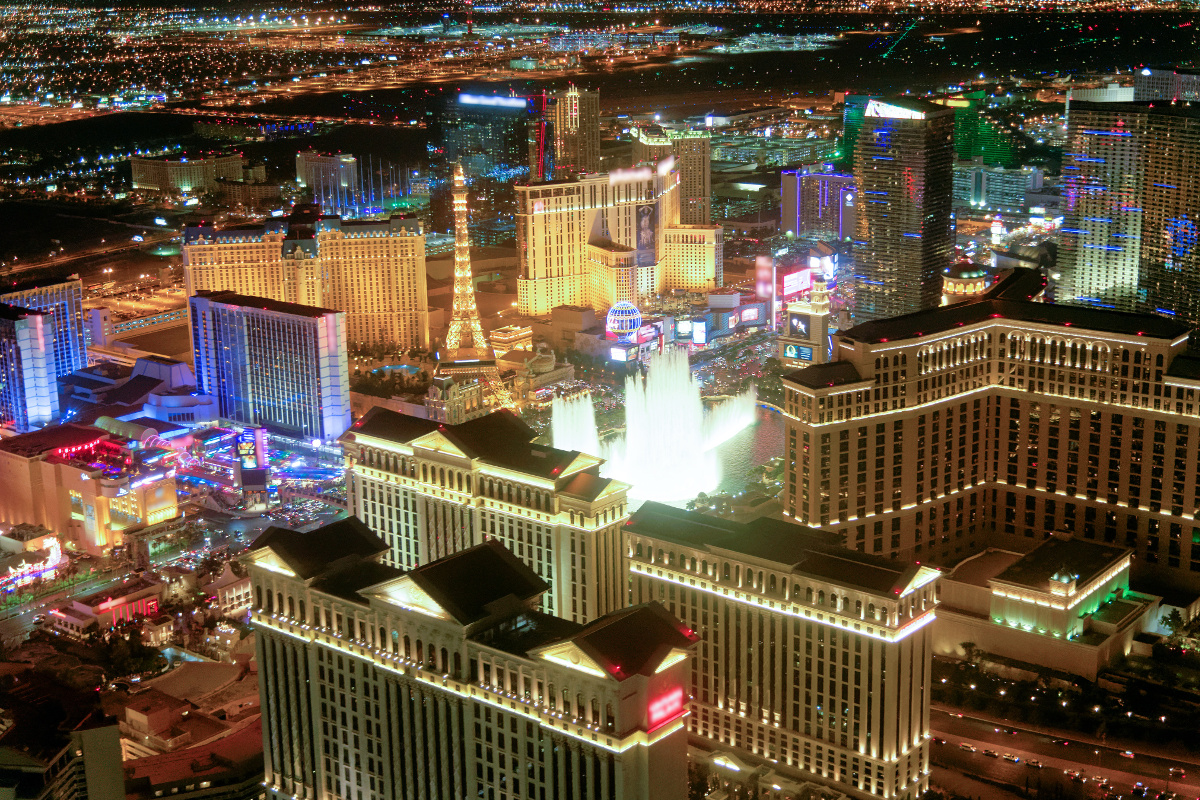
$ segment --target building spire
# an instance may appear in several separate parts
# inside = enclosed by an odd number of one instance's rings
[[[484,392],[484,404],[492,408],[516,408],[516,403],[499,374],[491,346],[483,334],[475,296],[469,248],[467,188],[461,162],[455,162],[453,176],[453,205],[455,221],[454,292],[452,315],[443,350],[439,355],[437,374],[482,382]]]
[[[483,335],[475,297],[469,248],[467,191],[461,162],[456,162],[453,175],[453,205],[455,224],[454,276],[454,294],[452,316],[445,344],[446,350],[453,352],[474,349],[476,358],[491,358],[490,347]]]

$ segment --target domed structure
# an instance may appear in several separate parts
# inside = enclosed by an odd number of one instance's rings
[[[968,259],[964,258],[958,260],[943,271],[943,305],[954,303],[982,294],[990,285],[989,272],[986,266],[972,262]]]
[[[626,301],[620,301],[611,307],[606,317],[606,330],[617,338],[618,342],[632,342],[636,340],[637,333],[642,326],[642,316],[636,306]]]

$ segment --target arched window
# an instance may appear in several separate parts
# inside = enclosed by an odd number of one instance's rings
[[[262,587],[255,587],[256,601],[256,608],[261,610],[263,607]]]
[[[447,649],[443,647],[441,650],[441,661],[440,666],[443,673],[447,673],[449,666],[449,654]]]
[[[459,652],[455,652],[453,656],[453,677],[461,679],[462,675],[461,660],[461,655]]]
[[[405,658],[411,659],[412,653],[410,637],[406,634],[403,638],[403,654]]]
[[[302,598],[299,602],[299,619],[301,623],[307,623],[305,602]]]
[[[288,617],[295,620],[295,604],[293,598],[289,596],[287,599],[288,611]]]

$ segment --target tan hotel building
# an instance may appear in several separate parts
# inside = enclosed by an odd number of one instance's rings
[[[1039,303],[1044,281],[1036,271],[1016,270],[975,300],[856,326],[834,337],[834,362],[802,369],[785,377],[788,473],[784,493],[785,512],[799,522],[843,535],[849,548],[899,559],[952,564],[989,546],[1025,552],[1056,530],[1070,531],[1085,539],[1131,547],[1136,552],[1135,571],[1200,586],[1200,416],[1200,354],[1188,349],[1190,326],[1162,317]]]
[[[640,507],[626,526],[632,603],[659,602],[700,636],[691,670],[692,695],[689,734],[693,753],[731,753],[739,760],[768,767],[787,780],[827,785],[854,798],[918,798],[929,788],[929,686],[933,623],[938,602],[939,570],[846,550],[833,534],[774,519],[738,523],[650,502]]]

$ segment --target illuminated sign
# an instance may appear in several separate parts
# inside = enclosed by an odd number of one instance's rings
[[[676,333],[678,337],[685,337],[690,336],[692,330],[693,324],[691,320],[679,320],[676,324]]]
[[[238,434],[235,445],[237,457],[243,469],[254,469],[258,467],[258,443],[255,428],[245,428]]]
[[[645,324],[638,330],[637,341],[640,345],[658,338],[659,334],[658,327],[654,324]]]
[[[808,339],[811,335],[811,320],[808,314],[794,313],[789,315],[788,322],[788,333],[790,336]]]
[[[623,347],[610,347],[610,360],[623,363],[628,361],[628,351]]]
[[[750,308],[744,309],[741,313],[741,321],[744,323],[759,320],[760,315],[759,310],[756,306],[755,308]]]
[[[693,324],[691,332],[692,340],[693,344],[699,345],[703,345],[707,344],[707,322],[703,320],[695,320]]]
[[[812,361],[813,357],[813,349],[809,347],[792,344],[787,344],[784,349],[784,354],[785,358],[806,361]]]
[[[727,320],[726,327],[730,329],[736,328],[738,324],[739,320],[739,315],[735,313],[728,315]]]
[[[756,297],[760,300],[773,300],[775,292],[775,264],[772,256],[756,256],[755,263]]]
[[[925,112],[905,108],[878,100],[870,100],[865,111],[865,117],[900,119],[926,119]]]
[[[644,181],[652,179],[655,173],[649,167],[624,170],[614,170],[609,173],[609,180],[610,184],[618,184]]]
[[[655,728],[679,715],[683,709],[683,690],[680,686],[668,691],[662,695],[650,701],[648,708],[648,720],[650,728]]]
[[[463,93],[459,95],[458,101],[463,104],[516,109],[524,109],[527,104],[526,98],[516,97],[483,96]]]
[[[812,282],[812,271],[809,269],[804,269],[785,275],[783,281],[783,296],[790,296],[801,292],[811,290]]]

